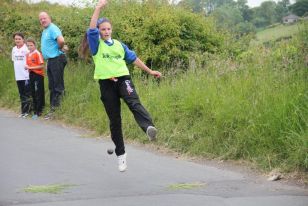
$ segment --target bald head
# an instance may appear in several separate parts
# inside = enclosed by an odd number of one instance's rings
[[[41,25],[45,28],[47,28],[51,22],[51,19],[47,12],[40,12],[39,15],[39,20]]]

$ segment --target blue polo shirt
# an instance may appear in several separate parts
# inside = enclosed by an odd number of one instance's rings
[[[41,49],[44,59],[54,58],[64,53],[59,49],[57,41],[57,37],[62,35],[61,31],[55,24],[51,23],[50,23],[48,27],[43,30],[41,38]]]

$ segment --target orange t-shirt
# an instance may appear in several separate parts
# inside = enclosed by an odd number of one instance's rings
[[[41,53],[38,50],[34,50],[36,51],[31,52],[26,55],[26,64],[31,67],[35,66],[39,66],[45,63],[44,62],[44,61]],[[29,72],[32,71],[36,73],[37,74],[44,76],[44,69],[29,69]]]

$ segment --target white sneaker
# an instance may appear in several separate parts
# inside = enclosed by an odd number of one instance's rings
[[[151,126],[149,126],[146,131],[146,133],[150,141],[152,141],[156,140],[157,130],[155,127]]]
[[[30,114],[26,113],[21,114],[19,117],[22,118],[28,118],[26,117]]]
[[[118,161],[118,168],[120,172],[124,172],[127,168],[127,164],[126,159],[127,154],[125,152],[124,154],[117,157]]]
[[[53,114],[54,112],[53,111],[49,111],[44,117],[45,120],[48,120],[53,118]]]

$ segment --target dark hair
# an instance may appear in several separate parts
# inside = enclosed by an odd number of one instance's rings
[[[80,57],[83,59],[87,59],[87,58],[89,55],[89,45],[87,36],[87,32],[86,31],[81,41],[81,43],[78,50],[80,52],[78,52]]]
[[[99,18],[97,21],[97,27],[98,29],[99,25],[105,22],[107,22],[111,24],[111,22],[108,18],[102,17],[103,18]]]
[[[22,37],[23,40],[24,38],[24,37],[23,33],[19,32],[15,32],[13,35],[13,39],[16,37],[14,36],[18,36]]]
[[[79,56],[83,59],[86,59],[87,60],[89,56],[89,45],[87,36],[87,32],[86,31],[82,39],[78,49]],[[98,29],[99,25],[105,22],[107,22],[111,24],[111,21],[108,19],[104,17],[97,19],[97,27]]]
[[[32,42],[36,47],[36,43],[34,39],[30,38],[29,38],[25,41],[28,42]]]

